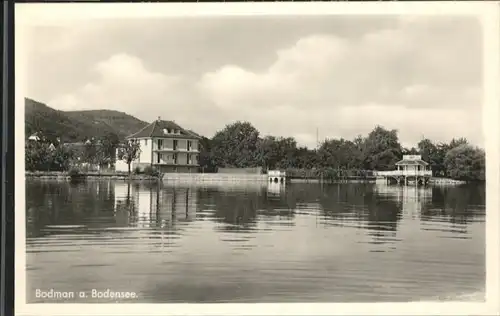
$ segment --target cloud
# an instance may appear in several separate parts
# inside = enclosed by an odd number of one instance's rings
[[[464,46],[463,39],[444,31],[446,24],[437,24],[438,35],[442,38],[435,38],[427,24],[414,21],[402,24],[401,28],[369,32],[359,38],[343,38],[335,35],[319,34],[300,39],[292,46],[277,52],[275,61],[265,71],[257,72],[231,65],[206,74],[201,79],[199,85],[201,92],[219,108],[225,111],[237,111],[247,113],[262,129],[283,133],[291,129],[310,143],[316,128],[320,128],[325,136],[341,136],[351,138],[360,133],[367,133],[377,124],[398,129],[401,136],[412,142],[417,142],[422,135],[444,140],[464,134],[476,142],[482,142],[481,125],[481,43],[471,39],[476,45]],[[468,31],[465,36],[470,39],[476,33]]]
[[[48,100],[48,105],[67,110],[108,108],[126,112],[145,120],[152,120],[158,116],[173,119],[207,136],[235,120],[249,120],[264,134],[296,137],[299,143],[315,147],[317,128],[321,138],[330,137],[354,138],[357,134],[366,134],[378,124],[399,130],[401,140],[407,144],[418,142],[422,136],[445,141],[453,137],[465,136],[478,144],[482,144],[481,119],[482,58],[480,25],[475,20],[415,19],[401,19],[399,24],[353,36],[331,33],[314,33],[299,37],[295,42],[274,51],[274,58],[267,66],[254,69],[235,63],[219,64],[199,75],[170,75],[148,63],[138,55],[118,53],[94,64],[89,81],[77,88]],[[254,54],[260,54],[259,47],[255,47]],[[235,45],[226,49],[239,49]]]
[[[140,58],[121,53],[112,56],[108,59],[98,63],[91,69],[94,79],[76,91],[56,97],[48,102],[52,106],[65,110],[84,109],[100,109],[104,108],[131,112],[136,115],[148,111],[154,111],[159,107],[171,105],[179,105],[187,94],[179,93],[183,85],[181,78],[171,76],[148,70]]]

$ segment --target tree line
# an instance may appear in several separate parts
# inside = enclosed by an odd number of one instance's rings
[[[205,172],[214,172],[219,167],[247,168],[261,166],[265,170],[285,170],[293,177],[317,177],[334,178],[367,177],[372,175],[374,170],[380,171],[395,170],[397,162],[405,155],[420,154],[425,161],[429,163],[434,176],[451,178],[469,181],[485,181],[485,150],[472,145],[464,138],[453,139],[450,143],[436,142],[429,139],[422,139],[414,148],[404,148],[399,141],[397,130],[390,130],[378,125],[366,136],[358,135],[354,140],[329,138],[325,140],[315,149],[299,146],[294,138],[290,137],[261,136],[258,130],[249,122],[236,122],[227,125],[210,139],[205,137],[201,141],[200,165]]]
[[[115,133],[108,133],[99,138],[90,138],[81,143],[62,143],[57,139],[53,138],[48,138],[42,135],[38,141],[25,141],[25,169],[31,171],[67,171],[74,167],[87,168],[92,168],[93,166],[108,167],[112,166],[116,160],[116,149],[120,147],[120,139]]]
[[[404,148],[399,141],[397,130],[390,130],[378,125],[366,136],[360,135],[353,139],[335,138],[326,139],[315,149],[299,146],[296,140],[291,137],[261,136],[259,132],[251,123],[238,121],[224,127],[211,138],[201,137],[199,163],[201,172],[216,172],[218,168],[245,168],[260,167],[264,170],[285,170],[291,177],[304,178],[315,178],[320,177],[328,179],[351,178],[364,178],[372,176],[374,170],[383,171],[396,169],[396,163],[406,154],[420,154],[425,161],[429,163],[434,176],[470,181],[485,181],[485,150],[472,145],[464,138],[453,139],[449,143],[435,142],[429,139],[422,139],[414,148]],[[100,138],[87,140],[79,149],[52,141],[27,141],[25,158],[26,170],[59,171],[67,170],[73,166],[82,164],[110,166],[115,163],[117,158],[128,164],[130,173],[130,165],[140,152],[139,144],[120,141],[117,135],[109,133]]]

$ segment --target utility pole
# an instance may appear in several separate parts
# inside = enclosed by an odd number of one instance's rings
[[[316,138],[317,148],[318,150],[320,146],[319,141],[319,130],[320,129],[316,128]]]

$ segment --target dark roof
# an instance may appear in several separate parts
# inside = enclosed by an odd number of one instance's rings
[[[419,159],[420,160],[412,160],[404,159],[396,163],[396,165],[416,165],[427,166],[428,164],[428,163],[424,161]]]
[[[157,120],[143,128],[137,132],[131,135],[126,137],[127,139],[132,138],[143,138],[158,137],[181,138],[186,138],[197,139],[201,137],[195,133],[184,129],[173,121]],[[163,131],[165,129],[176,130],[180,130],[180,134],[170,134],[166,135]]]
[[[202,136],[198,134],[191,130],[186,130],[186,131],[196,137],[202,139],[200,138],[204,138]]]

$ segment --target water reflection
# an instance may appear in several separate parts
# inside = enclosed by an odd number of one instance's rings
[[[470,186],[448,188],[357,184],[322,185],[318,184],[265,184],[184,186],[163,184],[105,181],[70,184],[59,182],[27,181],[27,252],[37,256],[28,256],[28,269],[37,275],[31,286],[39,288],[46,278],[64,278],[68,284],[81,283],[80,273],[60,275],[60,269],[79,269],[92,266],[107,283],[115,282],[116,288],[127,287],[109,269],[96,270],[96,266],[119,267],[131,278],[149,276],[143,290],[150,301],[208,301],[235,300],[265,301],[273,298],[279,301],[295,298],[316,300],[325,296],[369,300],[372,292],[387,298],[427,297],[430,288],[442,294],[457,286],[462,290],[475,289],[484,274],[484,187]],[[37,269],[51,270],[56,261],[59,265],[53,274],[36,274]],[[69,252],[74,255],[60,257],[55,254]],[[381,284],[392,284],[391,288],[376,288]],[[89,281],[80,286],[96,287]]]
[[[423,230],[453,230],[457,233],[466,234],[467,224],[484,219],[484,187],[458,187],[450,188],[405,186],[342,184],[323,186],[314,184],[302,185],[289,185],[277,184],[246,186],[174,186],[143,183],[132,183],[107,181],[76,184],[56,183],[33,183],[29,185],[29,195],[35,198],[27,198],[27,237],[40,237],[53,234],[98,232],[103,229],[122,228],[154,229],[158,228],[174,230],[185,229],[190,222],[209,220],[216,223],[215,230],[245,233],[263,229],[259,223],[266,223],[266,229],[275,226],[293,226],[297,224],[297,216],[314,216],[316,223],[324,226],[363,229],[373,238],[369,242],[380,244],[398,241],[397,231],[402,222],[419,220]],[[445,228],[443,223],[452,223],[453,227]]]

